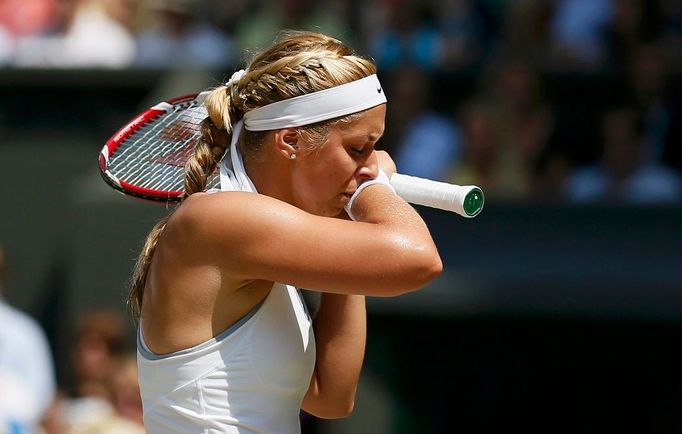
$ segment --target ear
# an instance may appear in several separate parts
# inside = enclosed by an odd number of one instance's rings
[[[284,129],[276,130],[274,134],[275,145],[278,152],[287,159],[291,159],[293,154],[295,155],[298,147],[299,136],[295,128],[285,128]]]

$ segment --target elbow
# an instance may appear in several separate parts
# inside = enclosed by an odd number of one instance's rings
[[[354,409],[356,390],[353,388],[333,394],[308,394],[304,400],[302,406],[303,410],[319,418],[326,419],[338,419],[347,417],[351,415]]]
[[[418,249],[417,253],[410,263],[405,269],[407,271],[407,275],[403,281],[404,285],[401,285],[400,291],[397,295],[414,291],[424,287],[441,274],[443,270],[443,264],[436,248],[433,246],[431,247]]]
[[[421,270],[420,275],[421,280],[420,287],[422,287],[426,285],[436,278],[442,273],[443,269],[443,264],[439,254],[434,247],[434,252],[428,259],[425,263]]]
[[[341,407],[340,406],[337,412],[334,416],[333,418],[336,419],[344,418],[348,417],[352,414],[354,407],[354,399],[345,406]]]
[[[314,413],[315,416],[324,419],[338,419],[345,418],[351,415],[353,411],[354,407],[354,399],[349,400],[351,401],[340,402],[335,405],[331,406],[327,406],[323,409],[319,409],[318,411]]]
[[[353,412],[359,378],[352,379],[348,377],[340,382],[334,381],[334,378],[329,378],[329,388],[321,387],[320,379],[316,369],[311,380],[311,384],[302,402],[301,408],[306,412],[316,417],[323,419],[338,419],[350,416]]]

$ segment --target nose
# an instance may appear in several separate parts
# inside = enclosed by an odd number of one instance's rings
[[[376,151],[372,150],[371,154],[361,164],[357,169],[356,174],[360,179],[360,181],[377,178],[379,169],[377,156]]]

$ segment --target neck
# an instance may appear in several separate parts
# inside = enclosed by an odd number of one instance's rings
[[[290,178],[287,174],[289,169],[285,167],[280,163],[278,165],[278,159],[273,160],[267,156],[244,161],[244,167],[247,174],[256,187],[258,193],[272,197],[288,203],[293,203],[293,197],[290,186]]]

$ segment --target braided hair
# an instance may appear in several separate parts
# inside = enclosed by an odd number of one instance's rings
[[[339,40],[319,33],[298,31],[283,31],[272,45],[252,58],[242,76],[227,85],[218,86],[211,91],[205,100],[208,116],[201,125],[202,136],[185,166],[184,199],[194,193],[204,191],[210,178],[229,145],[234,126],[248,111],[283,100],[319,91],[354,81],[376,73],[376,66],[372,61],[357,55]],[[134,269],[128,301],[129,309],[134,316],[139,317],[147,275],[156,246],[170,215],[158,222],[147,237]],[[354,121],[361,115],[357,113],[297,128],[297,134],[301,135],[310,146],[322,146],[326,143],[330,129],[335,124]],[[245,160],[256,157],[262,147],[267,131],[250,131],[243,129],[239,136],[238,147]]]

